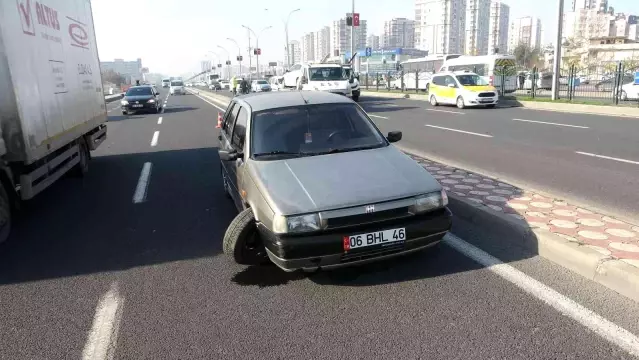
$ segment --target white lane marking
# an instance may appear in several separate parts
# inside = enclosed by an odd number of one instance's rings
[[[113,283],[109,291],[102,296],[96,308],[92,326],[83,350],[82,357],[83,360],[109,360],[114,358],[116,347],[124,300],[119,294],[117,283]]]
[[[577,154],[579,154],[593,157],[611,160],[626,163],[637,165],[639,165],[639,161],[635,161],[618,158],[601,155],[599,155],[591,153],[576,151]]]
[[[164,117],[159,117],[157,124],[159,125],[162,124],[163,118]]]
[[[496,258],[476,247],[451,234],[447,234],[442,242],[482,265],[492,272],[513,284],[529,294],[542,301],[564,315],[576,321],[608,341],[620,347],[632,355],[639,356],[639,338],[630,332],[606,319],[598,314],[574,301],[509,265],[505,264]]]
[[[388,117],[378,116],[379,115],[367,114],[371,117],[379,118],[388,120]]]
[[[463,112],[448,110],[429,109],[426,109],[424,110],[431,111],[440,112],[456,114],[465,115],[465,113]]]
[[[431,125],[426,124],[425,126],[445,130],[462,133],[467,134],[484,137],[492,138],[494,136],[490,135],[477,133],[460,130],[437,126]]]
[[[157,144],[159,136],[160,131],[155,131],[152,138],[150,145],[153,147],[155,147]]]
[[[133,203],[140,203],[146,201],[147,190],[149,185],[151,172],[152,168],[152,163],[146,162],[143,166],[134,194],[133,199]]]
[[[209,101],[198,94],[192,93],[194,95],[204,101],[218,109],[222,111],[223,112],[227,111],[226,110],[215,104]]]
[[[558,123],[539,121],[534,120],[516,119],[511,119],[514,121],[526,122],[533,123],[544,124],[551,125],[568,127],[584,129],[589,129],[589,127],[583,126],[574,125]]]

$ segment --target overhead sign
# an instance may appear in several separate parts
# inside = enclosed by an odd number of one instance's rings
[[[360,24],[360,14],[358,13],[354,13],[353,16],[353,25],[354,27],[358,27]]]
[[[217,64],[217,67],[220,68],[222,67],[222,64]]]
[[[236,57],[237,61],[242,61],[243,59],[244,58],[240,55]]]
[[[231,65],[231,61],[229,60],[228,60],[224,63],[227,65]]]
[[[366,57],[370,57],[372,54],[372,49],[371,47],[367,47],[365,50],[365,55]]]
[[[277,62],[269,62],[269,66],[273,67],[277,66]]]

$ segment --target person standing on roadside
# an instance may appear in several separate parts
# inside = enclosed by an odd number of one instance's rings
[[[236,76],[233,76],[231,80],[232,91],[234,96],[237,95],[237,86],[238,80]]]

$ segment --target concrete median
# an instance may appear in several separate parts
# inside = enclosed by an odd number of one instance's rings
[[[105,102],[108,103],[115,101],[116,101],[122,98],[124,94],[122,93],[118,94],[108,95],[105,95]]]

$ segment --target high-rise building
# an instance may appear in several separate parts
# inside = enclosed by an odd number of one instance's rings
[[[466,54],[471,55],[484,55],[488,54],[490,18],[490,12],[491,0],[466,0],[467,2],[466,12],[465,37],[465,46]]]
[[[511,24],[509,31],[509,52],[513,52],[516,47],[521,44],[524,44],[532,48],[541,48],[541,37],[542,31],[540,19],[531,17],[523,17],[514,20]]]
[[[581,9],[588,10],[595,10],[604,12],[608,12],[608,0],[572,0],[572,11],[576,11]]]
[[[415,48],[415,20],[412,20],[404,18],[393,18],[392,20],[384,22],[384,32],[381,38],[381,47],[388,48]]]
[[[330,46],[331,34],[330,27],[326,26],[315,32],[315,47],[314,52],[315,56],[315,60],[320,60],[324,57],[331,54]]]
[[[420,49],[429,51],[430,54],[451,54],[455,53],[460,54],[464,54],[466,15],[466,0],[415,0],[416,42],[416,47]]]
[[[312,32],[304,35],[301,40],[302,45],[301,46],[301,59],[302,63],[306,63],[306,62],[315,60],[315,34]]]
[[[330,49],[331,56],[339,56],[350,52],[351,44],[351,27],[346,25],[346,19],[342,18],[333,22],[331,29],[331,34]],[[367,25],[367,20],[360,20],[360,25],[354,29],[355,39],[354,44],[355,50],[362,49],[366,47]],[[346,16],[350,16],[349,12]]]
[[[289,42],[289,53],[285,59],[288,60],[287,58],[290,57],[290,65],[298,64],[301,63],[301,51],[300,42],[296,40],[293,40]]]
[[[373,49],[379,49],[380,47],[380,36],[379,36],[372,34],[367,37],[366,46],[367,47],[369,47]]]
[[[508,43],[509,39],[508,35],[510,22],[510,7],[499,0],[492,0],[490,8],[489,34],[488,45],[488,54],[502,53],[507,53],[508,49]]]
[[[112,70],[129,79],[141,79],[142,73],[142,62],[139,57],[136,61],[125,61],[122,59],[114,59],[114,61],[108,61],[100,62],[100,66],[102,71],[108,70]]]

